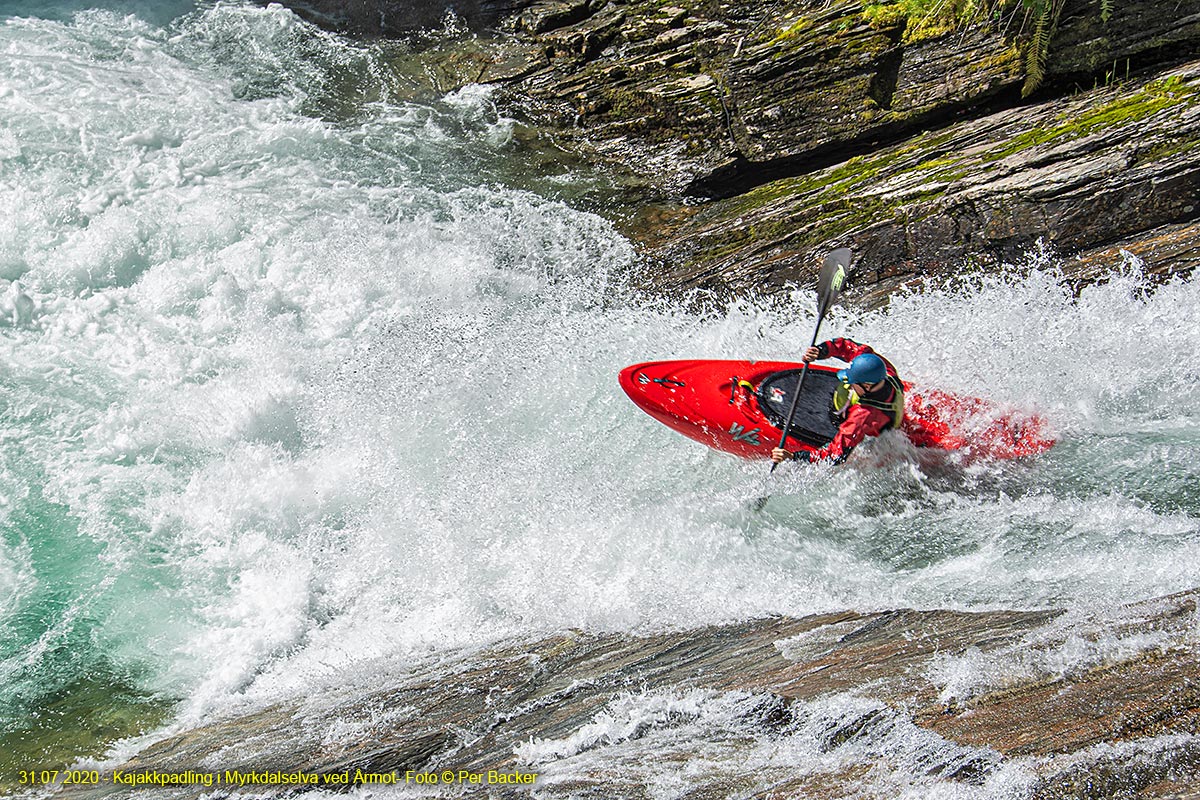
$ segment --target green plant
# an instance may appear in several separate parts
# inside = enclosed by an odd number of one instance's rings
[[[1022,96],[1028,96],[1038,88],[1044,79],[1046,61],[1049,51],[1049,46],[1058,26],[1065,0],[1021,0],[1032,18],[1032,32],[1026,57],[1025,81],[1022,91]]]
[[[975,23],[990,19],[998,19],[1006,8],[1014,7],[1020,0],[893,0],[889,2],[864,4],[863,15],[869,24],[878,28],[904,25],[904,41],[910,43],[935,38]]]
[[[1025,61],[1025,80],[1022,90],[1023,96],[1028,96],[1038,89],[1043,82],[1049,49],[1063,11],[1065,0],[894,0],[864,4],[863,15],[868,23],[876,27],[904,26],[903,41],[910,43],[940,36],[957,29],[986,21],[998,21],[1023,9],[1024,15],[1021,30],[1029,32]],[[1100,20],[1106,24],[1111,17],[1116,0],[1096,0]]]

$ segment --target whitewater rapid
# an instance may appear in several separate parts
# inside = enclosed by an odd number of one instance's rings
[[[1200,583],[1200,285],[1183,279],[1154,287],[1134,257],[1112,265],[1116,278],[1073,294],[1045,251],[999,275],[979,275],[895,297],[885,310],[833,309],[822,330],[872,343],[914,381],[1044,414],[1059,442],[1045,457],[1010,463],[962,463],[889,436],[862,447],[845,467],[782,470],[766,512],[748,511],[767,470],[692,444],[640,412],[618,390],[616,372],[633,361],[679,357],[794,359],[811,336],[815,313],[811,291],[769,301],[741,300],[706,312],[638,295],[625,284],[637,254],[609,223],[562,200],[591,176],[520,177],[527,150],[486,89],[473,87],[424,103],[401,101],[382,50],[314,30],[282,8],[217,2],[175,16],[75,10],[0,19],[0,405],[4,446],[0,460],[0,705],[10,726],[82,675],[103,674],[170,702],[178,725],[224,710],[299,696],[344,674],[451,648],[561,629],[641,631],[845,608],[1106,608]]]

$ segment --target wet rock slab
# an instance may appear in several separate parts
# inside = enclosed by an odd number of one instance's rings
[[[118,769],[126,773],[208,771],[339,773],[537,771],[536,797],[648,797],[647,768],[666,773],[721,749],[727,766],[693,779],[684,796],[692,798],[878,796],[864,776],[879,773],[881,766],[854,754],[874,735],[903,728],[929,740],[916,768],[940,781],[978,786],[1010,762],[1021,764],[1036,798],[1185,797],[1200,773],[1200,659],[1193,644],[1198,594],[1186,593],[1087,617],[1050,611],[897,611],[764,619],[680,632],[641,636],[571,632],[534,641],[505,642],[482,651],[442,654],[418,665],[381,669],[366,686],[337,686],[301,702],[222,719],[151,744]],[[800,734],[815,740],[816,752],[837,754],[833,767],[738,769],[738,758]],[[529,797],[530,786],[456,786],[432,790],[434,796]],[[616,734],[596,732],[623,707],[649,698],[668,710],[638,717]],[[637,756],[642,771],[629,767],[630,746],[666,730],[671,744]],[[114,796],[147,791],[104,783],[60,792],[70,796]],[[731,709],[718,725],[695,727],[705,702]],[[189,786],[151,791],[171,797],[197,797],[211,788]],[[595,750],[587,768],[558,769]]]

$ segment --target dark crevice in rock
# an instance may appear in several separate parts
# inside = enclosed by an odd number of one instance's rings
[[[895,91],[903,58],[903,47],[897,47],[881,56],[878,61],[877,71],[872,77],[868,87],[868,94],[878,107],[884,110],[891,110]]]
[[[1192,43],[1166,45],[1154,49],[1141,51],[1134,55],[1119,56],[1093,70],[1063,71],[1049,76],[1038,90],[1027,99],[1031,101],[1042,101],[1071,95],[1128,81],[1142,79],[1200,58],[1200,41]]]
[[[893,100],[904,59],[905,51],[903,40],[904,26],[899,26],[888,31],[894,46],[880,55],[877,60],[875,72],[872,76],[867,90],[869,98],[882,110],[892,110]]]
[[[583,22],[593,15],[594,9],[587,0],[568,0],[564,2],[546,3],[538,4],[517,15],[513,24],[516,29],[538,34],[551,32]]]
[[[740,155],[731,162],[692,181],[683,191],[686,196],[710,200],[731,198],[776,181],[808,175],[902,142],[916,130],[935,133],[962,121],[968,111],[973,115],[989,114],[1021,107],[1023,103],[1018,87],[1008,87],[996,93],[990,100],[942,107],[932,112],[876,128],[867,135],[857,138],[839,140],[815,147],[800,155],[764,161],[752,161]]]

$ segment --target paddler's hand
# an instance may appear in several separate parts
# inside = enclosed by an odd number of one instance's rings
[[[776,463],[780,463],[786,460],[791,460],[798,461],[802,463],[813,463],[813,455],[811,452],[804,450],[792,452],[782,448],[777,447],[772,450],[771,458]]]
[[[821,353],[819,347],[813,346],[806,350],[802,358],[803,362],[808,363],[821,359]]]

